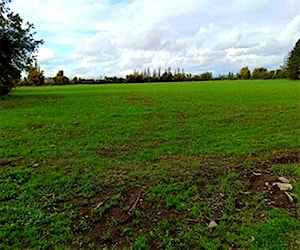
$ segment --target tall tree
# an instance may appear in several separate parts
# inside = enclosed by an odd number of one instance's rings
[[[16,82],[20,79],[21,73],[24,70],[28,70],[32,64],[34,58],[34,54],[36,51],[39,45],[43,43],[43,40],[34,40],[34,33],[32,31],[34,28],[33,24],[29,23],[25,23],[19,14],[14,14],[7,6],[10,0],[1,0],[0,3],[0,95],[8,94]]]
[[[64,71],[62,70],[60,70],[54,78],[53,76],[54,83],[57,85],[64,85],[69,84],[69,78],[65,76],[64,75]]]
[[[37,63],[29,69],[28,72],[27,76],[27,80],[30,85],[37,86],[43,85],[45,82],[45,78],[43,74],[43,72],[37,64]]]
[[[247,67],[243,67],[240,71],[240,76],[241,78],[247,80],[245,79],[250,79],[251,75],[249,68],[246,66]]]
[[[288,77],[291,79],[295,80],[299,80],[300,78],[300,39],[296,42],[295,46],[290,52],[287,59],[287,69]]]
[[[267,69],[265,68],[261,67],[259,68],[255,68],[252,73],[252,78],[255,79],[269,79],[270,77],[270,75]]]

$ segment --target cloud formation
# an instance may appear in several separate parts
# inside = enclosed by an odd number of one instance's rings
[[[265,0],[257,1],[235,0],[93,0],[32,0],[29,5],[27,0],[14,0],[11,5],[12,10],[19,13],[27,21],[34,23],[37,31],[37,36],[45,39],[45,44],[40,48],[38,57],[41,67],[47,76],[54,76],[58,70],[63,69],[68,76],[94,77],[118,75],[123,76],[135,70],[162,68],[184,68],[185,72],[198,73],[211,70],[215,75],[226,73],[230,71],[236,72],[242,67],[246,65],[251,68],[260,67],[266,67],[272,69],[279,67],[283,62],[284,57],[300,37],[300,2],[296,0]]]

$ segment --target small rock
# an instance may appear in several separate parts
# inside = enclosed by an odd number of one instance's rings
[[[38,167],[39,165],[40,164],[36,163],[31,166],[33,167]]]
[[[283,177],[279,177],[278,180],[279,182],[284,183],[290,183],[290,182],[287,178]]]
[[[213,220],[211,221],[210,222],[208,226],[210,229],[213,229],[217,227],[219,225]]]
[[[282,191],[288,191],[293,190],[293,186],[291,184],[287,183],[285,183],[275,182],[274,184],[278,186],[278,188]]]
[[[263,173],[254,172],[253,174],[256,176],[261,176],[262,174]]]

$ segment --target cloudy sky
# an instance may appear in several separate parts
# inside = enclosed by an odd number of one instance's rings
[[[261,66],[271,69],[275,69],[282,65],[284,57],[292,48],[300,37],[300,0],[30,0],[12,0],[10,7],[13,11],[18,13],[27,21],[34,23],[37,32],[36,37],[41,38],[46,42],[40,48],[38,56],[39,63],[46,76],[54,76],[58,70],[63,69],[68,77],[92,77],[97,78],[105,76],[123,76],[136,70],[163,68],[182,68],[186,71],[194,74],[209,71],[216,75],[230,72],[238,72],[240,68],[247,65],[252,69]]]

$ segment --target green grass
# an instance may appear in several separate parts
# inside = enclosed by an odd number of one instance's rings
[[[233,81],[165,84],[113,85],[38,87],[16,88],[11,96],[0,101],[0,249],[46,248],[59,249],[129,248],[136,249],[229,249],[235,247],[239,249],[300,249],[298,233],[300,229],[299,216],[300,179],[299,152],[300,82],[275,81]],[[283,175],[291,180],[294,187],[295,204],[286,208],[268,205],[267,193],[251,190],[250,173],[264,171],[275,177]],[[218,226],[214,231],[208,228],[209,220],[216,220]]]

